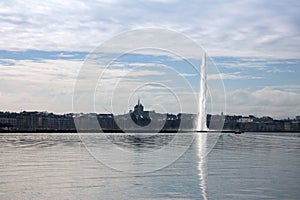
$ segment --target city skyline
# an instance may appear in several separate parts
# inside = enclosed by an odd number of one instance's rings
[[[36,110],[58,113],[67,113],[72,112],[72,100],[73,90],[77,75],[86,57],[92,51],[103,42],[122,32],[138,28],[157,28],[173,30],[189,37],[204,48],[218,68],[219,73],[208,73],[208,80],[212,82],[220,80],[224,82],[226,100],[226,110],[218,107],[218,103],[214,105],[213,114],[223,112],[227,114],[236,114],[262,116],[267,115],[276,118],[292,118],[300,114],[300,86],[298,78],[300,74],[300,59],[299,55],[300,30],[298,9],[300,5],[297,1],[278,2],[262,1],[233,1],[229,2],[213,1],[189,1],[184,3],[174,0],[163,0],[128,2],[127,1],[100,1],[84,3],[80,1],[49,1],[41,2],[31,1],[23,2],[13,1],[0,3],[0,24],[2,28],[0,46],[0,97],[1,101],[0,111]],[[132,75],[141,77],[152,76],[148,81],[154,81],[156,76],[168,80],[174,80],[175,76],[171,76],[164,70],[170,67],[187,79],[197,93],[197,82],[199,74],[181,60],[150,54],[134,54],[120,59],[114,62],[114,69],[106,73],[112,82],[116,82],[121,77],[129,81],[123,86],[132,87],[129,83]],[[157,109],[164,109],[154,106],[158,102],[162,102],[168,112],[176,113],[176,108],[166,101],[166,96],[162,95],[154,99],[149,92],[136,94],[141,96],[144,104]],[[128,106],[116,107],[115,113],[122,113],[130,107],[137,97],[133,95],[132,100],[126,99]],[[104,108],[109,108],[109,101],[96,107],[98,112],[106,112]],[[182,110],[190,113],[194,109],[187,104]],[[201,53],[190,52],[197,59],[201,59]],[[126,96],[124,88],[117,93],[121,97]],[[189,50],[188,46],[180,43],[179,48]],[[158,86],[152,85],[149,91]],[[170,40],[170,44],[179,45]]]

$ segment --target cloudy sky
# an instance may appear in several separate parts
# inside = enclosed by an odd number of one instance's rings
[[[215,97],[215,105],[208,105],[210,111],[214,113],[224,112],[230,114],[255,115],[259,116],[268,115],[275,118],[294,117],[300,114],[300,14],[300,4],[298,0],[275,1],[271,0],[246,0],[242,1],[212,0],[208,1],[194,0],[181,1],[177,0],[151,0],[123,1],[119,0],[79,1],[60,1],[10,0],[12,1],[0,1],[0,111],[13,111],[30,110],[49,111],[58,113],[73,112],[72,99],[77,77],[87,56],[104,42],[123,32],[143,28],[158,28],[172,30],[184,35],[203,47],[218,69],[219,73],[208,73],[210,96],[216,96],[221,92],[213,88],[213,82],[220,81],[224,84],[226,100],[226,109],[218,104],[223,102]],[[161,58],[156,55],[135,54],[136,58],[129,55],[115,60],[103,76],[103,80],[101,90],[95,90],[95,96],[98,100],[96,112],[105,112],[113,110],[108,105],[111,100],[104,91],[111,92],[113,83],[118,83],[119,87],[113,95],[116,100],[128,102],[125,107],[115,107],[114,112],[124,112],[134,105],[137,96],[141,96],[146,108],[175,113],[177,104],[168,102],[174,95],[166,90],[162,81],[169,82],[176,78],[168,69],[173,69],[188,81],[196,91],[199,77],[183,60],[171,58],[168,54]],[[193,112],[194,101],[185,98],[181,111],[186,112]],[[132,81],[132,76],[146,79],[150,84],[144,86],[136,85],[140,80]],[[170,90],[176,95],[180,89],[180,94],[189,93],[175,84]],[[173,38],[168,38],[164,41],[177,44]],[[138,92],[130,93],[131,89]]]

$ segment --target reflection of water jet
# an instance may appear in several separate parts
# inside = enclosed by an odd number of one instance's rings
[[[209,200],[208,195],[207,176],[207,157],[206,159],[207,151],[207,133],[200,133],[202,134],[197,134],[197,140],[198,154],[199,160],[198,167],[199,173],[200,187],[202,192],[202,196],[204,200]]]

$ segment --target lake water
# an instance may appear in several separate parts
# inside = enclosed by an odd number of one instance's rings
[[[186,134],[141,136],[123,135],[79,136],[75,134],[2,134],[0,136],[0,199],[232,199],[300,199],[300,134],[294,133],[244,133],[240,135],[230,134],[217,134],[207,135],[203,138],[193,133]]]

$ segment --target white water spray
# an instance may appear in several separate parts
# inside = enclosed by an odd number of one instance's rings
[[[206,93],[207,87],[206,80],[207,82],[206,65],[206,54],[207,53],[203,52],[202,59],[202,61],[200,69],[201,78],[200,81],[200,86],[198,109],[197,129],[197,131],[204,131],[208,130],[206,123]]]

